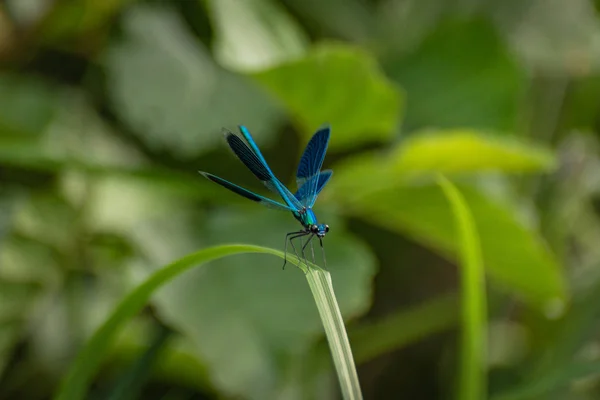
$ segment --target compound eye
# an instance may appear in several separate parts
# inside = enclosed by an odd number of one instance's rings
[[[325,225],[325,231],[326,233],[329,232],[329,226],[327,225]]]

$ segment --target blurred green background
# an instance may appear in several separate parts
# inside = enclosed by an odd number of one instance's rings
[[[299,154],[316,128],[327,121],[333,128],[325,166],[336,172],[314,208],[320,219],[332,228],[325,241],[328,265],[348,329],[365,399],[453,399],[456,383],[459,326],[457,244],[453,216],[434,178],[442,172],[459,186],[475,218],[487,274],[489,312],[487,366],[490,399],[600,399],[600,41],[599,1],[573,0],[7,0],[0,4],[0,399],[50,399],[75,355],[122,297],[154,270],[190,252],[218,244],[237,242],[283,248],[284,234],[299,227],[291,215],[261,208],[199,177],[197,169],[211,172],[265,194],[265,190],[229,152],[218,131],[248,125],[277,176],[291,187]],[[318,315],[302,272],[292,266],[281,272],[281,259],[262,255],[237,255],[188,272],[160,290],[111,345],[87,399],[336,399],[339,395]]]

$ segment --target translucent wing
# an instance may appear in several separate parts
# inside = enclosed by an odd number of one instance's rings
[[[299,189],[306,187],[303,205],[307,205],[311,200],[313,203],[316,198],[319,179],[311,179],[318,176],[324,160],[327,149],[330,136],[330,126],[326,125],[317,131],[310,140],[305,149],[300,160],[296,175],[297,185]],[[307,182],[311,185],[306,186]]]
[[[312,207],[314,204],[320,192],[324,187],[332,176],[333,172],[332,170],[325,170],[307,180],[298,190],[295,194],[295,196],[301,203],[307,207]],[[316,191],[311,189],[316,186]]]
[[[299,210],[304,207],[285,186],[278,180],[270,169],[267,163],[247,128],[243,126],[239,126],[240,131],[248,144],[247,146],[239,137],[228,131],[226,133],[226,138],[231,148],[241,161],[270,189],[279,194],[286,204],[292,209]]]
[[[286,211],[293,211],[290,207],[275,201],[259,195],[219,177],[205,172],[200,171],[200,175],[201,174],[208,179],[222,186],[239,195],[248,199],[259,203],[270,208]]]

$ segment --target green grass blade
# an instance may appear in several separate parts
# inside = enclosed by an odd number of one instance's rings
[[[362,399],[362,395],[354,361],[344,323],[334,293],[330,273],[319,268],[310,268],[306,276],[320,315],[326,334],[343,396],[344,400],[357,400]]]
[[[68,400],[85,399],[86,390],[94,374],[98,369],[105,354],[116,335],[123,326],[142,309],[154,292],[180,274],[198,265],[226,256],[241,253],[269,253],[279,255],[281,252],[257,246],[243,245],[227,245],[204,249],[186,256],[158,270],[128,294],[117,306],[101,327],[97,329],[85,346],[79,353],[63,381],[54,399],[59,400]],[[290,257],[291,262],[296,263],[296,261]]]
[[[486,335],[486,329],[487,311],[483,264],[478,236],[471,213],[461,193],[449,180],[440,175],[438,182],[450,203],[456,223],[458,232],[460,261],[461,267],[461,310],[462,314],[459,376],[457,398],[459,400],[480,400],[486,398],[487,394],[486,361]]]
[[[56,400],[79,400],[85,398],[87,389],[103,358],[121,328],[142,309],[155,291],[182,273],[194,267],[226,256],[245,253],[264,253],[284,257],[284,252],[268,248],[250,245],[224,245],[201,250],[184,257],[159,269],[131,291],[116,307],[105,322],[98,328],[77,356],[62,382],[54,398]],[[348,392],[352,396],[345,399],[361,399],[356,372],[342,318],[334,294],[329,273],[312,264],[310,270],[294,256],[288,254],[287,260],[305,272],[324,326],[331,348],[343,393]]]

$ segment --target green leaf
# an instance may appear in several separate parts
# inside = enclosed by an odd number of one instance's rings
[[[250,0],[246,1],[228,0],[208,0],[209,9],[215,32],[215,36],[213,50],[218,61],[225,66],[234,70],[247,71],[256,71],[274,66],[282,62],[301,57],[305,54],[308,43],[308,39],[300,27],[286,12],[278,3],[271,0]]]
[[[485,398],[487,394],[486,364],[487,360],[486,328],[487,320],[487,306],[484,271],[479,240],[474,221],[468,206],[460,191],[448,180],[440,175],[438,182],[451,206],[452,212],[457,226],[461,269],[461,297],[462,321],[461,328],[460,361],[457,400],[476,400]]]
[[[383,64],[389,75],[406,90],[408,101],[404,128],[409,131],[428,127],[451,128],[471,127],[481,129],[489,129],[501,132],[514,132],[517,127],[517,118],[523,91],[524,75],[490,23],[484,19],[450,20],[444,22],[411,53],[407,55],[395,51]]]
[[[64,379],[55,397],[58,400],[74,400],[84,398],[88,386],[94,374],[99,367],[103,357],[118,333],[123,326],[143,308],[154,292],[179,275],[195,266],[226,256],[242,253],[262,253],[276,255],[283,258],[283,252],[267,248],[249,245],[225,245],[204,249],[188,255],[158,270],[152,274],[130,292],[117,306],[105,322],[93,335],[86,345],[80,352]],[[332,308],[334,304],[330,301],[325,302],[319,296],[314,300],[321,303],[318,308],[327,307],[320,312],[337,314],[337,325],[343,324],[339,318],[339,311]],[[313,266],[316,270],[309,273],[308,280],[315,280],[315,274],[319,275],[318,281],[330,279],[327,272],[321,271],[319,267]],[[329,299],[333,295],[330,282],[327,286],[320,286]],[[288,256],[289,262],[304,268],[294,256]],[[340,343],[345,341],[342,337],[329,337],[331,341]],[[310,282],[311,288],[319,282]],[[324,316],[323,325],[329,324]],[[339,382],[343,385],[350,382],[346,377],[346,382]],[[353,368],[346,365],[346,370]],[[285,325],[278,323],[280,328]],[[338,328],[337,333],[342,334]],[[234,296],[234,291],[229,294]],[[296,318],[302,319],[297,314]],[[328,330],[328,336],[332,333]],[[226,314],[221,316],[227,318]]]
[[[154,149],[166,149],[176,153],[181,157],[191,157],[205,151],[221,141],[220,129],[225,126],[243,123],[250,128],[259,142],[280,119],[280,110],[247,78],[227,72],[215,64],[207,50],[184,28],[186,24],[173,12],[163,7],[140,5],[128,9],[124,16],[125,39],[114,43],[104,56],[109,94],[115,111],[147,145]]]
[[[460,185],[459,187],[473,214],[481,240],[483,259],[490,277],[501,286],[515,292],[532,304],[541,307],[554,307],[565,304],[565,283],[557,261],[538,234],[518,219],[514,212],[504,205],[496,203],[472,187]],[[347,194],[334,192],[335,198],[343,204],[343,208],[348,214],[355,215],[396,232],[404,233],[437,250],[444,255],[454,258],[457,252],[452,215],[445,202],[442,192],[434,185],[425,184],[420,186],[389,187],[360,195],[348,196]]]
[[[392,154],[392,169],[398,173],[456,173],[488,171],[490,170],[506,172],[532,172],[549,170],[555,166],[555,159],[553,153],[549,150],[526,144],[521,141],[511,138],[484,135],[479,132],[468,129],[456,130],[426,131],[410,137],[401,144]]]
[[[297,120],[307,138],[311,136],[315,129],[327,122],[331,124],[334,131],[331,142],[332,148],[343,148],[354,147],[368,142],[389,140],[394,134],[399,122],[404,97],[400,90],[387,79],[380,70],[373,57],[359,48],[342,44],[325,43],[317,46],[304,58],[252,75],[285,105]]]
[[[279,383],[287,377],[286,367],[306,351],[323,332],[315,308],[311,303],[309,290],[295,271],[280,271],[282,263],[264,255],[250,258],[238,257],[216,261],[219,268],[192,271],[177,279],[156,297],[154,305],[163,320],[194,341],[197,353],[208,368],[213,384],[223,392],[248,398],[273,398],[277,392]],[[327,258],[327,267],[333,276],[338,301],[344,318],[352,318],[365,312],[370,305],[371,281],[375,272],[374,257],[362,243],[346,233],[341,222],[319,212],[320,221],[329,224],[336,233],[328,236],[323,240]],[[202,222],[204,230],[211,233],[206,239],[211,245],[228,241],[256,244],[283,249],[284,233],[297,230],[296,225],[287,214],[252,208],[254,212],[215,211]],[[319,243],[315,241],[315,254],[317,262],[322,259]],[[232,365],[230,353],[237,354],[237,362]],[[306,256],[312,260],[311,248],[307,247]],[[296,240],[296,247],[299,253],[300,240]],[[288,244],[288,252],[294,252]],[[154,241],[144,245],[152,246]]]
[[[513,138],[488,135],[470,129],[425,130],[414,134],[397,144],[386,153],[376,152],[365,153],[346,159],[335,166],[336,176],[325,191],[343,197],[412,182],[417,178],[428,178],[432,180],[438,172],[447,175],[477,173],[489,171],[512,173],[527,173],[551,170],[556,164],[555,155],[548,149]]]

